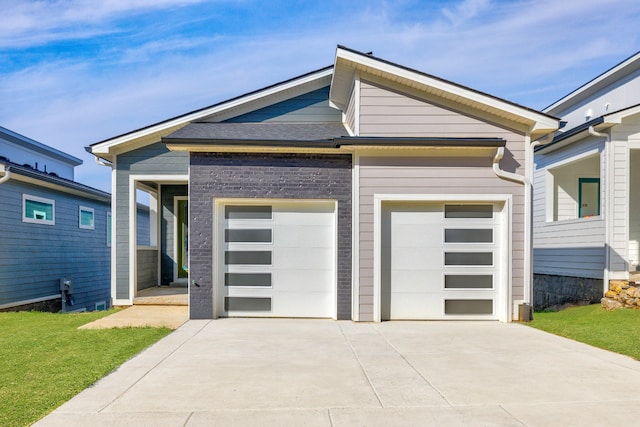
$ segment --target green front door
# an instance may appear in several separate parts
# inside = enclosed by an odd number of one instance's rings
[[[178,200],[178,216],[177,214],[178,228],[177,238],[178,246],[178,278],[188,278],[188,266],[189,262],[188,253],[188,200]]]

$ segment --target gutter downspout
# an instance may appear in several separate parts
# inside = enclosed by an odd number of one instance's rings
[[[10,170],[6,169],[5,169],[4,173],[5,172],[3,177],[1,178],[0,179],[0,184],[2,184],[7,181],[11,178],[11,174]]]
[[[611,247],[609,244],[612,228],[609,208],[614,204],[608,202],[612,200],[608,200],[604,205],[607,209],[605,212],[605,243],[606,247],[605,262],[605,267],[603,281],[603,294],[609,290],[609,282],[611,262]],[[593,126],[589,126],[588,131],[589,135],[595,137],[600,137],[605,139],[606,160],[605,167],[605,172],[604,176],[608,178],[604,181],[606,186],[605,191],[606,198],[611,199],[613,192],[611,188],[610,179],[613,175],[609,169],[610,169],[609,165],[611,164],[611,148],[609,136],[608,134],[597,132]]]
[[[499,147],[493,160],[493,172],[500,178],[516,182],[524,185],[524,213],[525,211],[524,224],[525,231],[524,240],[524,247],[525,251],[524,262],[524,291],[525,303],[529,303],[533,311],[533,270],[532,266],[533,262],[533,244],[532,213],[532,189],[534,158],[534,148],[538,146],[551,142],[553,139],[553,132],[527,145],[525,153],[525,176],[502,170],[499,164],[504,155],[504,147]]]
[[[94,159],[95,163],[99,165],[104,166],[111,168],[113,168],[113,165],[110,163],[106,163],[105,160],[101,159],[101,158],[94,154]]]

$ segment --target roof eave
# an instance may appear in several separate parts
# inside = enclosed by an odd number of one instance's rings
[[[548,114],[531,109],[479,91],[406,67],[354,50],[339,45],[336,50],[334,69],[330,94],[330,102],[344,109],[348,101],[353,78],[356,70],[367,71],[375,70],[375,74],[383,78],[388,78],[395,81],[399,78],[414,82],[426,90],[448,93],[468,100],[480,106],[479,110],[486,111],[490,109],[503,112],[516,122],[526,124],[533,136],[541,136],[559,129],[559,119]]]
[[[273,96],[278,93],[318,80],[329,77],[332,73],[334,66],[328,66],[323,68],[252,92],[182,115],[102,141],[89,145],[92,154],[105,155],[112,154],[114,147],[142,138],[161,137],[189,123],[223,111],[232,109]]]

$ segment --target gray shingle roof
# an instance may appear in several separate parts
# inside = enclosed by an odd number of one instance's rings
[[[268,123],[218,123],[196,122],[189,124],[164,138],[164,142],[176,142],[188,140],[195,142],[210,141],[229,141],[233,140],[254,141],[331,141],[335,138],[348,136],[348,133],[342,123]]]

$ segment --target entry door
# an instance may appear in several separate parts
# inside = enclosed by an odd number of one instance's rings
[[[498,291],[500,280],[500,271],[498,267],[500,234],[499,207],[493,204],[451,204],[428,202],[391,202],[383,204],[382,212],[381,315],[382,320],[395,319],[498,319]]]
[[[303,317],[330,318],[335,316],[336,258],[336,210],[334,201],[281,201],[257,204],[228,203],[219,208],[218,238],[219,242],[218,313],[223,316],[286,317]]]

